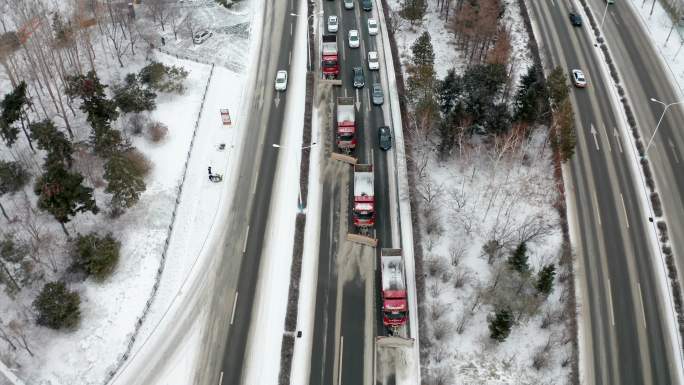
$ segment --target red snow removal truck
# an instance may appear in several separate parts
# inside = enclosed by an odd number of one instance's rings
[[[339,76],[339,66],[338,55],[337,36],[334,34],[322,35],[321,64],[322,73],[324,79],[337,79]]]
[[[336,142],[338,148],[346,152],[350,152],[356,147],[357,141],[355,137],[356,126],[355,125],[355,114],[353,98],[349,97],[337,97],[337,119]]]
[[[373,166],[369,164],[356,164],[354,167],[354,187],[353,210],[353,224],[357,227],[363,228],[372,227],[375,223],[374,187],[374,181]]]
[[[404,263],[401,249],[382,248],[381,253],[381,269],[382,291],[383,324],[390,329],[396,329],[404,325],[407,321],[408,311],[407,292],[404,271]]]

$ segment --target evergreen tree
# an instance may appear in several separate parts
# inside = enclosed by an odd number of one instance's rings
[[[514,251],[508,259],[508,263],[512,269],[522,274],[529,272],[529,267],[528,260],[526,242],[521,242]]]
[[[112,194],[111,204],[115,214],[118,214],[123,209],[132,207],[139,200],[140,194],[146,190],[146,186],[144,180],[144,174],[145,170],[140,169],[127,152],[119,152],[111,156],[105,165],[105,169],[104,178],[109,182],[105,191]]]
[[[511,117],[506,103],[498,103],[490,106],[485,117],[484,126],[489,134],[496,135],[508,132],[511,125]]]
[[[412,46],[413,60],[413,64],[417,66],[427,66],[434,67],[434,54],[433,47],[431,41],[431,37],[428,31],[424,31],[419,37]]]
[[[438,151],[441,159],[445,159],[451,152],[455,146],[458,135],[462,133],[465,129],[464,124],[466,123],[464,107],[462,103],[458,102],[448,114],[441,122],[438,128],[439,137],[440,141],[438,145]]]
[[[76,326],[80,319],[80,296],[74,291],[67,290],[66,284],[62,281],[46,283],[37,298],[34,300],[33,305],[37,312],[37,324],[57,330],[65,328],[72,328]]]
[[[26,92],[26,84],[23,80],[14,90],[4,96],[3,100],[0,103],[0,136],[8,147],[11,147],[16,141],[18,137],[19,129],[15,124],[15,122],[21,119],[23,107],[28,103]]]
[[[567,82],[567,76],[564,71],[560,66],[553,69],[549,75],[548,74],[546,85],[547,83],[547,92],[553,106],[556,107],[560,105],[569,95],[569,86]]]
[[[411,25],[415,25],[415,23],[421,21],[425,15],[427,4],[425,0],[404,0],[403,6],[400,11],[400,15],[411,23]]]
[[[87,235],[78,235],[74,243],[72,252],[73,260],[73,266],[84,271],[89,275],[98,280],[102,281],[112,273],[119,259],[120,244],[110,233],[102,237],[93,232]]]
[[[113,87],[114,100],[121,111],[125,113],[135,112],[150,111],[156,108],[155,100],[157,95],[153,92],[147,89],[142,87],[135,74],[128,74],[124,80],[123,84]]]
[[[507,308],[496,309],[494,316],[490,318],[489,323],[490,337],[496,341],[503,342],[510,334],[511,329],[513,324],[513,316],[511,311]]]
[[[537,281],[535,286],[540,293],[547,295],[551,293],[553,289],[554,280],[556,272],[554,264],[549,264],[544,266],[539,272]]]
[[[29,125],[29,129],[31,133],[31,138],[37,142],[37,148],[47,151],[47,156],[45,160],[46,164],[51,164],[55,162],[63,163],[67,168],[71,167],[73,160],[72,156],[73,152],[73,145],[63,132],[59,131],[53,123],[49,120],[45,120],[40,122],[35,122]]]
[[[70,172],[60,163],[55,163],[51,164],[47,164],[44,174],[37,180],[34,186],[34,193],[39,196],[37,205],[40,209],[48,212],[60,223],[65,234],[69,235],[64,223],[68,223],[76,213],[89,211],[96,215],[99,211],[93,196],[93,189],[82,185],[83,178],[79,173]]]
[[[185,91],[184,80],[187,78],[188,72],[181,67],[171,66],[165,66],[164,64],[157,62],[153,62],[141,69],[138,76],[141,82],[152,89],[163,92],[172,92],[181,93]]]
[[[456,104],[459,97],[462,91],[461,80],[460,76],[456,75],[455,70],[451,68],[443,80],[439,81],[437,91],[437,95],[439,102],[441,114],[445,117],[450,113]]]
[[[26,170],[17,162],[15,162],[0,160],[0,197],[3,195],[16,192],[22,189],[28,181],[30,176]],[[10,219],[0,201],[0,210],[5,218],[9,221]]]
[[[540,72],[538,67],[534,64],[520,80],[520,85],[516,93],[514,101],[514,112],[515,120],[524,122],[533,123],[538,119],[542,106],[542,99],[545,93],[545,89],[543,79],[539,76]]]
[[[504,66],[500,64],[481,64],[470,67],[465,73],[463,77],[463,88],[465,96],[465,102],[466,112],[472,116],[473,124],[482,124],[486,114],[489,109],[494,103],[495,97],[499,95],[507,79],[507,74]]]
[[[552,143],[554,149],[558,151],[561,161],[564,162],[570,159],[574,153],[576,145],[576,137],[574,115],[571,102],[567,97],[559,106],[553,115],[554,121],[553,123],[556,130]]]

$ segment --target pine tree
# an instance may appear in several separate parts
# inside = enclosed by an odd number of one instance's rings
[[[556,107],[560,105],[569,95],[569,86],[567,82],[567,77],[564,70],[560,66],[553,69],[549,75],[548,74],[546,85],[547,83],[547,92],[552,104]]]
[[[400,15],[407,20],[413,25],[423,19],[427,8],[427,4],[425,0],[404,0],[404,4],[400,11]]]
[[[138,75],[141,82],[152,89],[163,92],[172,92],[181,93],[185,91],[184,80],[187,78],[188,72],[181,67],[171,66],[165,66],[164,64],[157,62],[153,62],[140,70],[139,75]]]
[[[117,86],[113,87],[114,100],[121,111],[125,113],[136,112],[150,111],[156,108],[155,100],[157,95],[153,92],[147,89],[142,87],[136,75],[131,73],[127,75],[123,83]]]
[[[140,169],[132,159],[127,152],[119,152],[111,156],[105,165],[105,169],[104,178],[109,182],[105,191],[112,194],[111,204],[115,215],[120,213],[123,209],[132,207],[139,200],[140,194],[146,190],[146,186],[144,180],[144,170]]]
[[[504,66],[500,64],[481,64],[470,67],[465,73],[463,77],[463,87],[465,98],[464,100],[467,113],[471,115],[474,124],[482,124],[488,110],[494,103],[495,98],[499,95],[507,79],[507,74]]]
[[[484,124],[485,128],[489,134],[496,135],[508,132],[511,126],[511,117],[506,103],[498,103],[490,106],[486,114]]]
[[[545,89],[543,81],[539,75],[540,72],[538,66],[534,65],[528,71],[520,80],[520,85],[516,93],[514,103],[514,112],[515,120],[524,122],[533,123],[538,119],[542,106],[542,99],[545,93]]]
[[[6,194],[17,192],[23,188],[28,181],[30,176],[26,170],[17,162],[15,162],[0,160],[0,197]],[[0,210],[5,218],[9,221],[10,219],[1,203],[0,204]]]
[[[22,109],[28,102],[26,94],[26,84],[23,80],[14,90],[4,96],[3,100],[0,103],[0,136],[8,147],[11,147],[16,141],[18,137],[19,129],[18,127],[14,125],[16,121],[20,120],[22,116]]]
[[[456,104],[459,97],[462,91],[461,80],[460,76],[456,75],[454,69],[449,69],[444,79],[439,81],[437,89],[437,97],[439,102],[441,114],[446,117]]]
[[[73,152],[73,145],[63,132],[59,131],[53,123],[49,120],[45,120],[40,122],[35,122],[29,125],[30,134],[32,139],[36,141],[38,148],[46,151],[47,155],[45,160],[46,164],[51,164],[55,162],[63,163],[67,168],[71,167],[73,160],[72,156]]]
[[[120,244],[110,233],[104,236],[100,236],[94,232],[87,235],[78,235],[74,243],[72,253],[74,267],[82,270],[96,279],[101,281],[108,277],[113,271],[119,259]]]
[[[37,298],[34,300],[33,305],[37,312],[37,324],[57,330],[65,328],[72,328],[76,326],[80,319],[80,296],[74,291],[67,290],[66,284],[62,281],[46,283]]]
[[[502,342],[509,336],[513,323],[513,317],[510,309],[506,308],[502,308],[495,311],[494,317],[490,317],[489,323],[490,337],[495,340]]]
[[[551,293],[553,289],[554,280],[556,272],[555,271],[555,264],[548,264],[543,267],[539,272],[537,281],[535,285],[538,291],[542,294],[547,295]]]
[[[413,60],[413,64],[417,66],[425,66],[434,67],[434,54],[433,47],[431,41],[431,37],[428,31],[424,31],[419,37],[412,46]]]
[[[565,162],[571,158],[574,154],[577,139],[576,137],[574,115],[571,102],[567,97],[558,107],[558,108],[553,115],[553,124],[556,131],[552,141],[552,145],[559,154],[562,162]]]
[[[80,174],[67,171],[63,164],[59,163],[47,164],[44,173],[36,182],[34,186],[34,193],[39,196],[37,205],[40,209],[48,212],[60,223],[65,234],[70,236],[65,226],[75,214],[89,211],[96,215],[99,211],[93,196],[93,189],[82,185],[83,178]]]
[[[526,242],[521,242],[514,251],[508,259],[508,263],[512,269],[522,274],[529,272],[529,267],[528,260]]]

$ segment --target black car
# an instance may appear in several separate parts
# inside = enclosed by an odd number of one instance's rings
[[[572,10],[569,14],[569,17],[572,25],[577,27],[581,27],[582,25],[582,20],[581,16],[573,11]]]
[[[372,9],[372,0],[362,0],[362,7],[364,11],[371,11]]]
[[[362,88],[365,86],[365,82],[363,70],[361,67],[353,67],[353,86],[356,88]]]
[[[388,126],[382,126],[378,128],[378,140],[380,149],[387,151],[391,148],[392,144],[390,129]]]

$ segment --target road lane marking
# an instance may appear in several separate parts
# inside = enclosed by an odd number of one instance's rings
[[[601,220],[599,209],[598,201],[596,196],[596,192],[594,190],[593,193],[593,197],[595,209],[599,225],[602,225]]]
[[[608,295],[609,307],[611,322],[612,326],[616,325],[615,324],[613,307],[612,296],[610,279],[608,279]]]
[[[245,253],[246,249],[247,242],[248,240],[249,230],[250,228],[248,224],[247,228],[244,241],[243,248],[242,252]]]
[[[625,218],[627,228],[629,228],[629,223],[627,215],[626,208],[624,200],[622,193],[620,193],[621,200],[622,204],[623,211]]]
[[[292,52],[290,50],[288,57],[288,65],[292,64],[291,63],[291,56]]]
[[[222,385],[223,381],[224,372],[222,371],[221,371],[218,385]]]
[[[368,102],[366,103],[367,107],[367,111],[369,112],[371,111],[370,94],[369,88],[366,88],[367,98]]]
[[[646,320],[644,306],[643,302],[643,298],[639,282],[637,282],[637,287],[639,295],[642,316],[644,328],[646,328]]]
[[[593,136],[597,152],[599,150],[600,150],[598,141],[597,136],[597,132],[593,124],[593,122],[590,127],[590,132]]]
[[[254,195],[255,193],[256,188],[258,179],[258,172],[255,178],[253,183],[251,195]]]
[[[337,384],[339,385],[341,384],[342,374],[343,354],[343,336],[340,336],[340,349],[339,360],[338,375],[338,379]]]
[[[240,294],[236,291],[233,305],[232,310],[230,325],[233,325],[237,301],[238,301],[238,294]]]
[[[623,152],[620,139],[619,134],[616,128],[614,128],[614,132],[613,134],[618,145],[618,147],[621,154]]]
[[[290,26],[290,36],[292,36],[293,32],[293,23],[291,23]]]
[[[673,155],[677,164],[679,164],[679,160],[676,149],[675,150],[675,145],[672,141],[671,139],[668,139],[669,146],[671,147]]]
[[[608,145],[609,152],[612,152],[612,149],[610,143],[610,139],[609,141],[610,136],[608,134],[607,128],[604,124],[604,128],[607,139],[607,141],[606,141]]]

